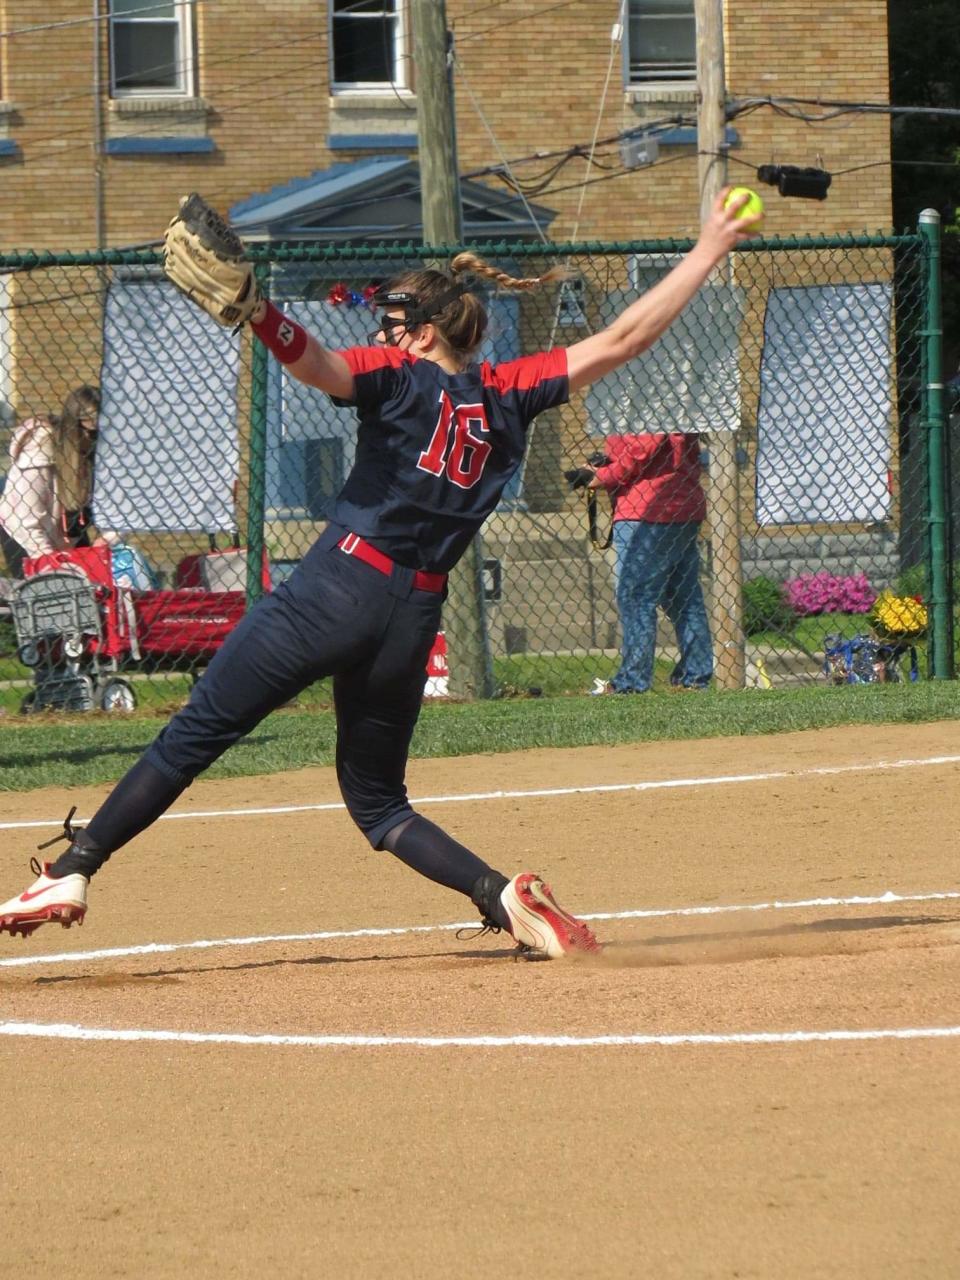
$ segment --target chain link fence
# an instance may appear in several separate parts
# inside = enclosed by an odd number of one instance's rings
[[[651,351],[534,421],[525,462],[452,582],[444,617],[448,672],[438,647],[430,693],[531,695],[652,687],[764,687],[860,678],[910,678],[910,648],[920,676],[953,674],[950,471],[960,420],[937,421],[937,400],[924,390],[939,379],[932,242],[920,235],[757,242],[732,257]],[[6,464],[0,519],[7,566],[0,617],[0,702],[25,709],[175,705],[247,607],[291,572],[314,540],[354,458],[355,415],[290,377],[249,334],[220,330],[165,282],[152,252],[0,257],[0,445]],[[659,241],[624,245],[495,245],[470,247],[514,275],[534,275],[562,262],[570,278],[532,292],[487,294],[491,327],[480,358],[500,361],[555,345],[569,346],[601,328],[667,272],[690,245]],[[423,247],[349,249],[284,246],[252,249],[265,290],[330,348],[365,344],[377,325],[367,302],[372,286],[425,261]],[[71,416],[71,392],[97,388],[101,405],[94,452]],[[594,464],[597,488],[569,474]],[[867,634],[883,651],[862,649]]]

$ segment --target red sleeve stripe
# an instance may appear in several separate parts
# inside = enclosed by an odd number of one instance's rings
[[[501,394],[513,390],[527,390],[549,380],[568,377],[567,353],[565,348],[557,347],[549,351],[523,357],[494,366],[484,363],[482,371],[484,385],[494,386]]]

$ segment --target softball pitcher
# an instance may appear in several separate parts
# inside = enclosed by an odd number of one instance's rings
[[[572,345],[494,365],[473,361],[488,322],[482,302],[469,288],[469,276],[486,276],[505,289],[534,288],[549,277],[515,280],[467,252],[455,256],[449,274],[429,269],[402,275],[378,291],[379,322],[373,346],[331,352],[259,294],[252,266],[234,232],[196,194],[185,199],[165,234],[164,267],[170,280],[223,326],[251,322],[256,336],[295,378],[357,409],[356,462],[333,507],[328,526],[291,576],[251,610],[221,648],[182,709],[177,712],[84,828],[63,824],[68,847],[54,862],[31,862],[36,880],[20,895],[0,905],[0,932],[29,934],[45,923],[83,921],[90,879],[113,853],[157,820],[201,772],[275,709],[320,678],[333,675],[337,728],[336,774],[348,812],[374,849],[387,850],[421,874],[471,898],[485,926],[509,932],[525,953],[553,958],[600,949],[590,928],[558,906],[549,887],[533,872],[503,875],[410,807],[404,781],[409,745],[422,702],[427,658],[439,627],[447,577],[522,462],[529,425],[535,416],[644,351],[664,332],[716,267],[756,224],[738,215],[746,197],[724,208],[725,192],[718,198],[695,246],[667,276],[602,331]]]

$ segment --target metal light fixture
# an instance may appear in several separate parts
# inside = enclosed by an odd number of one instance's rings
[[[803,168],[787,165],[761,165],[757,170],[758,181],[777,187],[779,192],[783,196],[825,200],[832,181],[832,175],[824,170],[817,168]]]

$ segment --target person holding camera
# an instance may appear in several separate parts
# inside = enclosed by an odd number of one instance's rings
[[[699,435],[690,432],[608,436],[603,454],[591,456],[586,465],[564,473],[572,488],[605,489],[610,493],[613,505],[612,539],[616,554],[616,593],[622,633],[621,663],[611,682],[598,682],[597,693],[641,693],[652,687],[655,656],[658,606],[664,609],[676,633],[680,656],[671,676],[671,686],[681,689],[705,689],[712,679],[714,666],[711,634],[700,581],[699,529],[707,511],[700,479],[702,467]]]
[[[90,506],[100,401],[99,389],[83,384],[68,393],[60,414],[30,417],[16,428],[9,446],[9,466],[0,498],[0,551],[13,578],[22,578],[25,559],[89,544]]]

